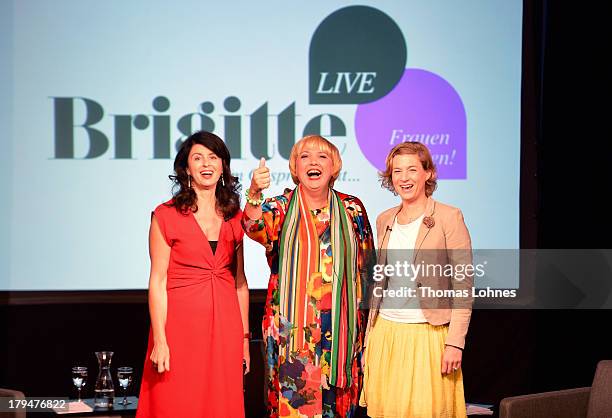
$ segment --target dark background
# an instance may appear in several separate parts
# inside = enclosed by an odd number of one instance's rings
[[[610,125],[609,67],[602,65],[610,51],[606,30],[610,20],[603,4],[554,1],[524,1],[521,193],[521,248],[610,248],[610,211],[606,199],[610,193],[609,169],[612,164]],[[0,386],[21,390],[29,396],[73,396],[69,368],[77,363],[89,366],[90,377],[86,395],[92,396],[97,367],[93,351],[114,350],[113,366],[132,365],[136,372],[132,395],[138,392],[147,341],[149,322],[145,290],[102,292],[0,292]],[[506,396],[590,385],[598,360],[612,358],[612,344],[608,343],[612,328],[612,310],[474,310],[463,365],[466,400],[471,402],[496,403]],[[246,399],[248,416],[263,416],[263,367],[259,341],[264,291],[251,291],[251,325],[255,338],[251,346],[252,372],[247,379]],[[612,280],[602,274],[601,280]]]

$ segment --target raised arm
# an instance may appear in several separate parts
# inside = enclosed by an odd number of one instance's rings
[[[261,201],[262,191],[269,187],[271,181],[269,168],[265,164],[265,159],[261,158],[258,168],[254,170],[252,175],[251,184],[248,190],[248,196],[251,202],[254,201]],[[250,220],[259,220],[262,216],[262,211],[261,204],[257,205],[252,204],[247,201],[243,212]]]
[[[277,240],[279,235],[281,226],[285,215],[289,200],[287,195],[283,195],[263,200],[261,191],[270,186],[270,174],[269,170],[265,165],[265,161],[262,157],[258,168],[254,170],[251,185],[249,189],[249,197],[243,211],[242,226],[248,237],[257,242],[265,246],[267,251],[270,251],[272,247],[272,242]]]

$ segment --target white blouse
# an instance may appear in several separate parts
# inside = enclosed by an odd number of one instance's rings
[[[392,226],[387,248],[387,264],[395,266],[399,262],[402,267],[394,275],[390,275],[387,288],[379,313],[384,319],[404,323],[423,323],[427,321],[420,307],[416,284],[414,277],[407,277],[406,272],[412,272],[404,267],[406,262],[412,264],[413,254],[419,230],[424,218],[424,214],[408,224],[399,224],[396,217]],[[411,294],[408,289],[413,289]]]

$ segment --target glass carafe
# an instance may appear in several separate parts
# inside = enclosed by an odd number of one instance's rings
[[[95,395],[94,402],[96,407],[107,408],[112,408],[114,397],[114,388],[110,368],[112,356],[114,353],[110,351],[103,351],[99,352],[95,352],[99,365],[99,371],[95,385],[94,392],[95,390]]]

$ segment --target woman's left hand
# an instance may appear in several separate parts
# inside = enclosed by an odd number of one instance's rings
[[[453,373],[457,371],[461,367],[462,359],[462,350],[456,347],[447,345],[446,344],[442,359],[441,371],[443,375]]]
[[[250,364],[249,339],[244,338],[244,342],[243,352],[244,372],[245,376],[250,370]]]

